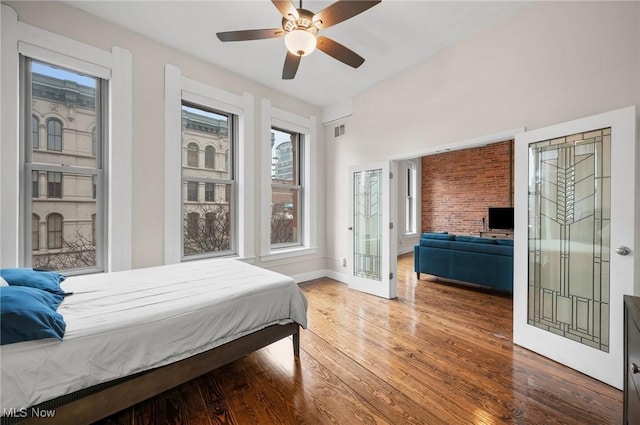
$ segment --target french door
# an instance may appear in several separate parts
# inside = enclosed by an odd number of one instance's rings
[[[514,265],[514,342],[615,387],[623,388],[623,294],[634,294],[634,260],[636,248],[634,244],[635,209],[635,107],[622,109],[523,133],[516,136],[515,151],[516,179]]]
[[[394,163],[383,162],[375,164],[351,167],[349,171],[350,180],[349,189],[350,206],[349,217],[349,250],[351,257],[349,263],[349,288],[386,298],[395,298],[397,290],[397,244],[395,234],[395,187],[391,183],[393,176],[392,168]]]

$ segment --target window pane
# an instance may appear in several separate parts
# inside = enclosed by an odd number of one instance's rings
[[[273,187],[272,192],[271,236],[271,244],[294,243],[299,243],[298,227],[299,211],[299,191],[295,189]]]
[[[215,185],[212,183],[206,183],[205,186],[205,201],[208,202],[214,202],[215,200]]]
[[[30,243],[31,247],[31,262],[28,266],[62,271],[67,270],[89,268],[94,271],[103,265],[102,255],[105,251],[102,225],[106,220],[100,214],[104,191],[99,188],[102,163],[101,155],[106,129],[105,123],[107,106],[101,93],[108,87],[105,81],[73,71],[23,57],[24,71],[30,73],[31,84],[24,86],[24,95],[31,107],[31,113],[22,118],[28,136],[26,143],[31,142],[31,155],[25,155],[27,169],[31,169],[32,197],[25,202],[31,202],[32,219]],[[37,149],[40,135],[44,138],[42,149]]]
[[[217,201],[213,203],[205,203],[185,204],[184,237],[184,256],[221,251],[228,251],[232,249],[232,222],[231,218],[232,210],[230,203],[226,202]],[[216,193],[216,197],[220,194],[222,199],[230,199],[231,185],[225,185],[217,184],[215,189]]]
[[[197,163],[193,158],[193,149],[197,149],[198,145],[203,146],[212,147],[209,151],[209,162],[207,162],[207,151],[205,148],[205,167],[208,170],[191,170],[183,169],[183,176],[194,175],[205,177],[224,179],[230,179],[233,177],[229,169],[221,170],[214,170],[217,161],[215,157],[218,152],[223,152],[230,149],[229,142],[229,125],[230,117],[217,113],[190,106],[182,105],[182,131],[183,155],[187,155],[183,159],[182,163],[189,166],[198,167]]]
[[[301,201],[299,150],[301,137],[298,133],[272,128],[271,133],[272,163],[271,162],[272,177],[271,204],[272,208],[271,215],[271,244],[301,244],[301,218],[300,209]]]
[[[37,116],[33,115],[32,116],[32,120],[31,124],[32,130],[32,145],[34,149],[40,148],[39,147],[39,120]]]
[[[234,209],[232,204],[233,176],[232,162],[229,168],[220,168],[226,158],[218,157],[226,152],[233,152],[233,147],[230,139],[232,116],[190,105],[182,105],[182,136],[183,226],[183,255],[188,256],[233,251],[233,218]],[[204,150],[202,160],[199,150]]]
[[[96,225],[97,201],[93,197],[93,186],[94,176],[89,174],[47,172],[48,198],[32,199],[32,209],[35,223],[35,216],[45,217],[46,223],[46,249],[42,249],[37,253],[33,252],[32,267],[45,268],[57,270],[65,270],[92,267],[96,267],[96,244],[97,232]],[[33,229],[32,250],[38,249],[36,243],[35,229]],[[64,197],[62,193],[62,182],[64,182]],[[50,196],[53,190],[58,196]]]
[[[207,146],[205,149],[205,168],[215,169],[215,160],[216,152],[214,147],[212,146]]]
[[[47,221],[47,232],[48,236],[47,249],[61,249],[63,244],[62,239],[62,224],[63,220],[61,214],[53,213],[48,216]]]
[[[94,139],[95,128],[99,128],[96,120],[97,114],[96,91],[99,79],[37,61],[31,61],[32,99],[32,116],[31,129],[33,145],[33,163],[61,164],[96,167]],[[38,146],[37,117],[42,117],[46,132],[46,150],[35,150]]]
[[[187,148],[187,165],[191,167],[198,167],[198,145],[194,143],[190,143]]]
[[[187,201],[196,202],[198,201],[198,182],[187,182]]]
[[[56,172],[47,172],[47,198],[62,198],[62,173]]]
[[[40,217],[36,214],[32,214],[32,250],[36,251],[40,249],[40,244],[39,240],[40,238],[40,232],[39,228],[40,224]]]
[[[56,118],[52,118],[47,120],[47,150],[62,151],[62,122]]]
[[[282,183],[294,184],[298,184],[298,134],[275,129],[271,129],[272,160],[272,180]]]
[[[34,198],[38,198],[39,196],[39,172],[34,170],[33,172],[32,170],[32,197]]]

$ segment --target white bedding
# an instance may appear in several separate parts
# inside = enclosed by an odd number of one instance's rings
[[[215,259],[120,272],[69,277],[60,286],[74,294],[65,298],[58,310],[63,316],[67,325],[63,342],[50,339],[4,345],[0,347],[1,376],[0,409],[23,408],[81,389],[187,358],[273,324],[296,322],[306,328],[307,300],[290,277],[233,260]]]

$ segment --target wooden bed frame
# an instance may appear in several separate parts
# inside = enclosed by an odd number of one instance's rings
[[[39,409],[50,411],[55,409],[55,416],[47,418],[30,417],[19,423],[23,425],[32,424],[89,424],[136,404],[211,371],[284,338],[293,336],[293,349],[295,358],[299,358],[299,326],[296,322],[284,325],[273,325],[207,351],[168,365],[140,373],[102,386],[98,389],[86,395],[76,396],[72,394],[28,408],[28,416]],[[5,423],[6,418],[0,418]],[[6,423],[17,423],[12,421]]]

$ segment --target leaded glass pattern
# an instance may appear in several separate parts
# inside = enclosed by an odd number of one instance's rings
[[[383,204],[382,195],[382,169],[361,171],[354,173],[354,236],[354,275],[360,277],[381,281],[382,249],[382,208]]]
[[[529,148],[529,172],[528,323],[537,327],[603,351],[609,352],[609,333],[610,291],[609,270],[610,248],[610,158],[611,128],[606,128],[531,144]]]

